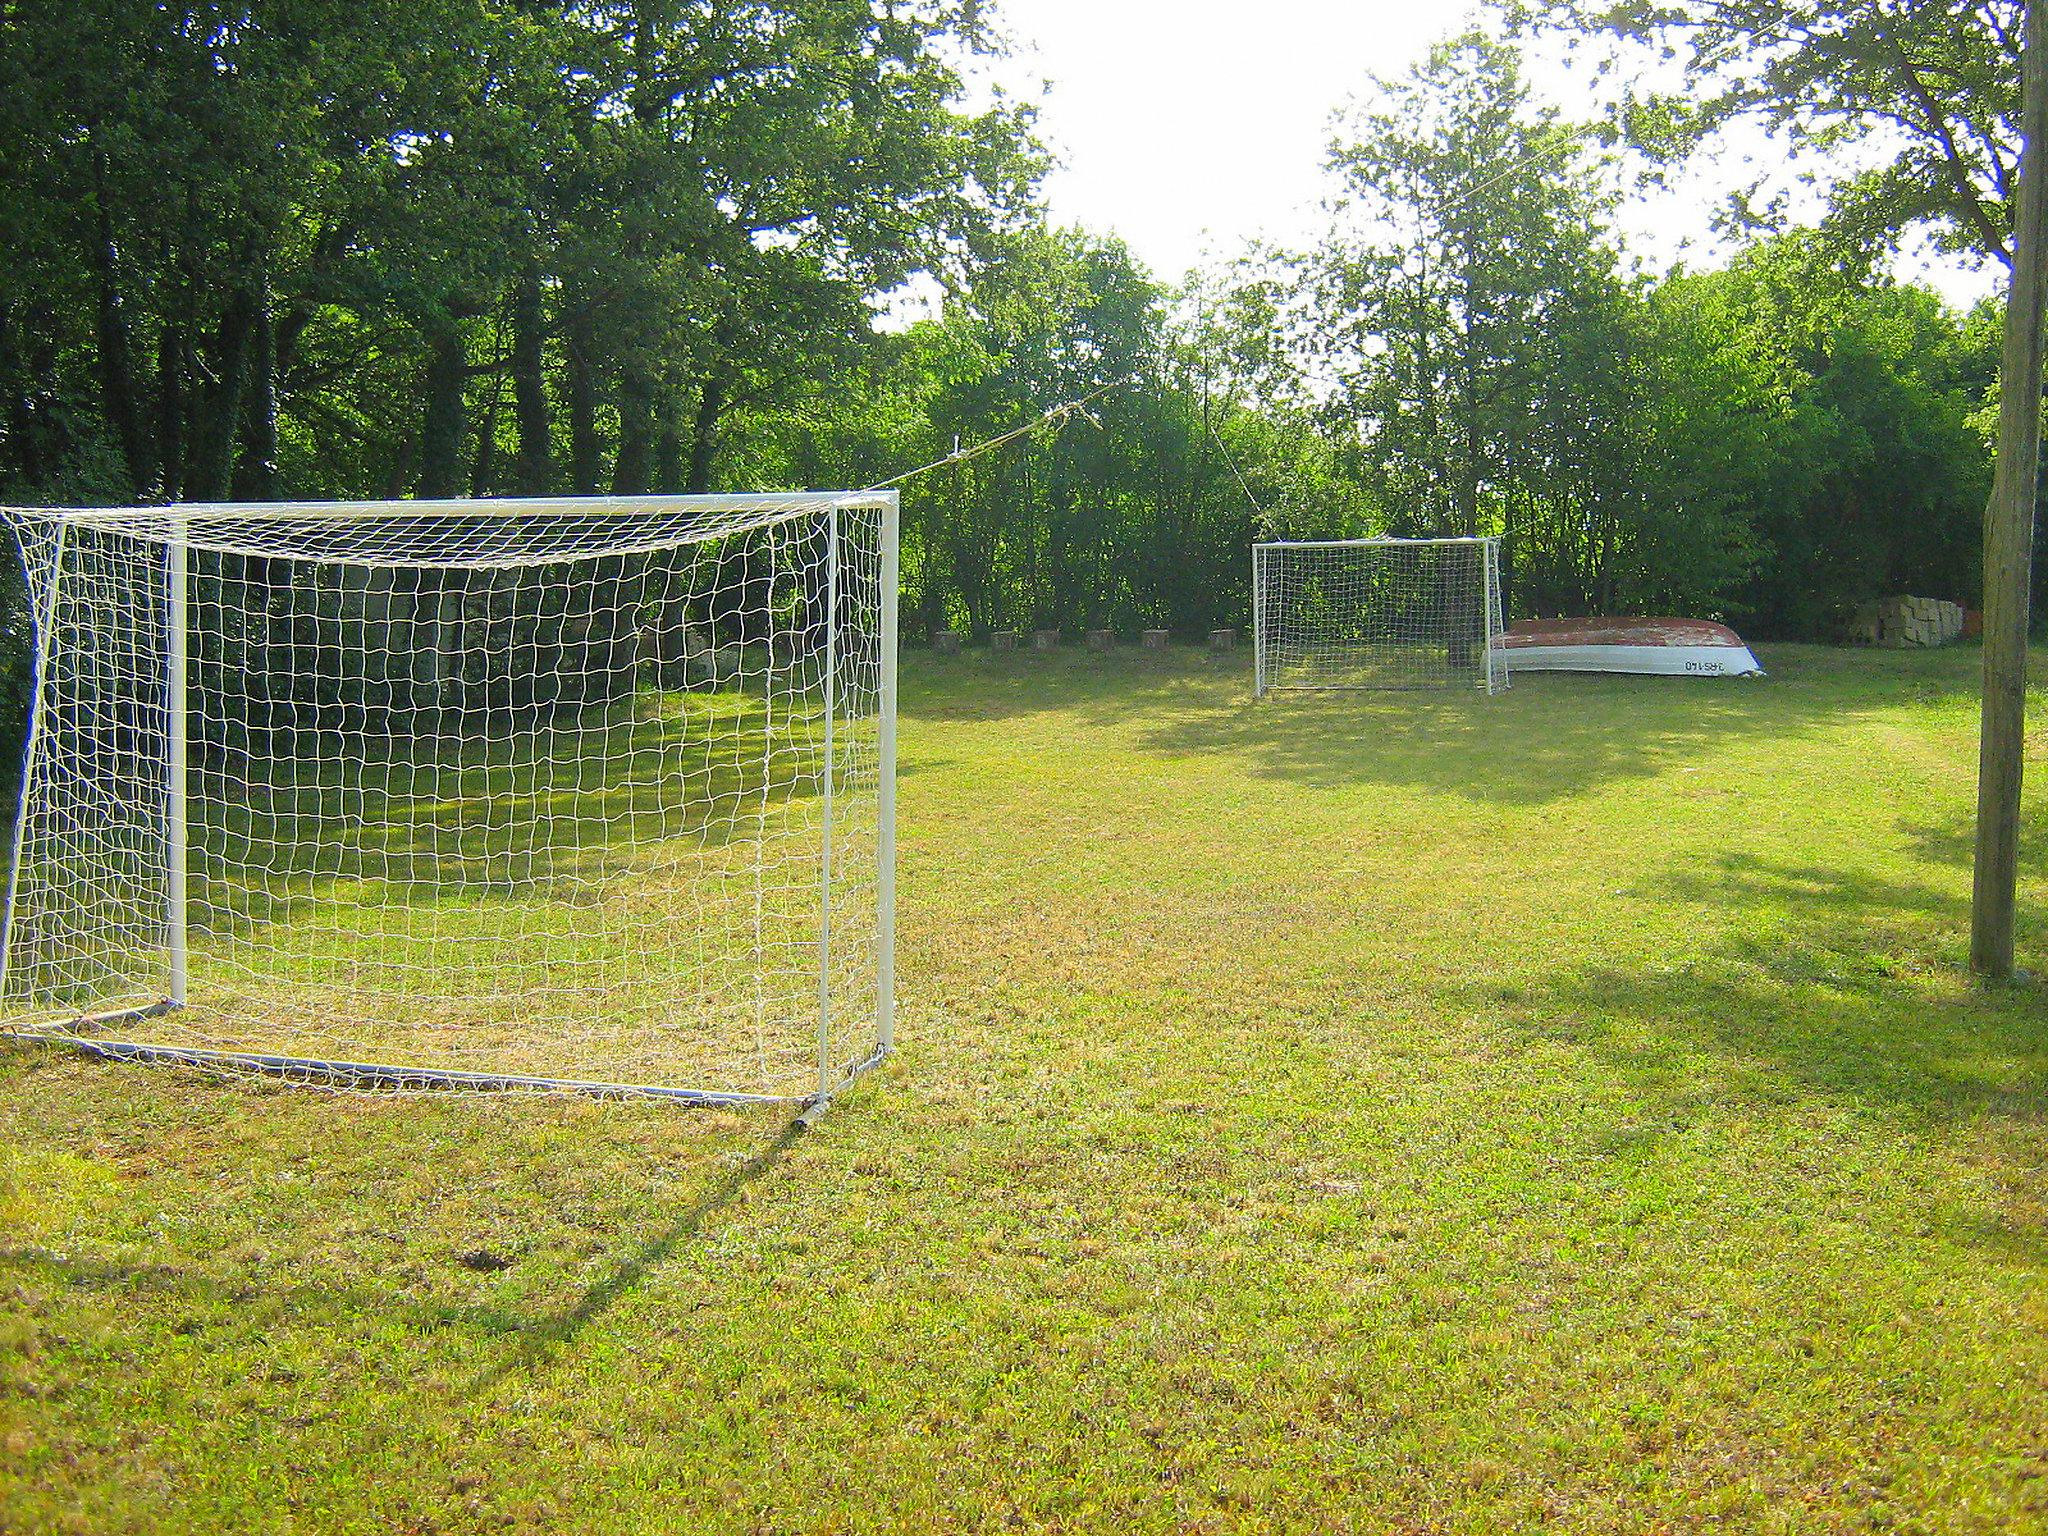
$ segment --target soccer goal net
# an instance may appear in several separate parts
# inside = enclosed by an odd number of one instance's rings
[[[35,615],[35,675],[0,953],[0,1029],[101,1053],[347,1089],[464,1087],[644,1094],[713,1102],[798,1101],[825,1097],[888,1050],[891,1034],[897,510],[894,492],[10,511]]]
[[[1253,590],[1256,694],[1275,689],[1385,689],[1472,685],[1493,694],[1508,685],[1507,667],[1497,645],[1503,630],[1498,539],[1380,539],[1268,542],[1253,546]]]

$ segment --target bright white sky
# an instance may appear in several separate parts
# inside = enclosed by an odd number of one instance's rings
[[[1041,101],[1041,131],[1063,161],[1045,188],[1056,219],[1122,235],[1158,278],[1175,282],[1207,255],[1229,257],[1255,236],[1302,244],[1321,230],[1322,165],[1333,109],[1364,87],[1367,75],[1396,75],[1421,58],[1431,42],[1459,28],[1469,12],[1455,0],[996,0],[1017,54],[996,72],[1009,89]],[[1626,246],[1660,269],[1683,256],[1698,265],[1712,258],[1707,216],[1721,189],[1710,171],[1681,187],[1627,206],[1621,219]],[[1987,290],[1988,278],[1942,263],[1912,269],[1963,304]],[[1588,99],[1561,69],[1534,69],[1536,86],[1568,111],[1588,115]]]

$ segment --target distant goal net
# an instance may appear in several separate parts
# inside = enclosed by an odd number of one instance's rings
[[[897,509],[894,492],[747,496],[10,510],[35,615],[35,678],[0,948],[0,1031],[102,1054],[355,1090],[467,1088],[644,1095],[713,1103],[817,1101],[881,1057],[891,1044]]]
[[[1507,667],[1497,644],[1503,631],[1498,540],[1494,538],[1382,539],[1265,542],[1253,546],[1253,618],[1256,694],[1282,689],[1394,689],[1471,686],[1493,694],[1508,685]]]

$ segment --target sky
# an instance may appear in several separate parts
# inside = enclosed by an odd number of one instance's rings
[[[1042,133],[1062,161],[1047,182],[1046,195],[1056,219],[1121,235],[1160,279],[1176,281],[1206,256],[1229,257],[1256,236],[1301,245],[1324,225],[1316,211],[1332,111],[1364,86],[1369,75],[1398,75],[1466,19],[1466,6],[1436,0],[997,0],[1016,53],[996,69],[1003,85],[1040,103]],[[1628,203],[1618,217],[1625,244],[1658,271],[1679,260],[1708,264],[1722,248],[1709,229],[1709,211],[1740,171],[1741,152],[1768,153],[1768,146],[1750,145],[1731,153],[1727,170],[1704,169],[1665,192]],[[1965,305],[1987,290],[1989,279],[1942,260],[1910,262],[1909,271]],[[1569,110],[1588,111],[1585,92],[1562,68],[1537,62],[1530,72],[1538,93]]]

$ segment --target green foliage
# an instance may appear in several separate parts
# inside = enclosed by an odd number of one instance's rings
[[[954,626],[967,630],[1173,627],[1187,632],[1248,619],[1248,547],[1257,526],[1251,498],[1314,494],[1332,475],[1314,432],[1281,410],[1257,412],[1235,395],[1200,333],[1169,316],[1168,297],[1117,242],[1035,226],[995,241],[970,279],[950,295],[941,315],[875,339],[865,369],[820,392],[793,418],[770,412],[751,424],[756,479],[817,483],[868,482],[922,463],[939,466],[903,485],[905,618],[913,634]],[[954,452],[1003,435],[1061,405],[1094,395],[1084,413],[987,454],[947,463]]]
[[[639,492],[878,483],[1098,391],[1086,416],[905,484],[905,611],[912,629],[1204,627],[1247,619],[1245,545],[1257,534],[1498,531],[1508,535],[1513,603],[1523,612],[1664,608],[1737,614],[1764,633],[1823,634],[1840,611],[1873,592],[1907,586],[1968,599],[1985,455],[1968,422],[1984,401],[1993,316],[1960,323],[1925,295],[1883,284],[1845,231],[1758,248],[1728,271],[1642,280],[1613,241],[1600,143],[1618,131],[1674,154],[1771,89],[1815,144],[1833,143],[1893,42],[1994,128],[2009,104],[1983,63],[2002,11],[1978,7],[1949,45],[1920,11],[1890,33],[1848,6],[1842,43],[1744,53],[1769,17],[1819,28],[1816,8],[1670,5],[1568,15],[1654,42],[1690,39],[1704,99],[1633,100],[1603,129],[1533,109],[1514,47],[1483,31],[1454,36],[1340,122],[1329,166],[1339,233],[1313,252],[1258,251],[1169,292],[1114,241],[1048,227],[1032,196],[1043,160],[1024,104],[964,105],[976,57],[997,45],[973,0],[606,0],[549,9],[506,0],[254,0],[224,9],[23,0],[0,21],[0,490],[21,501]],[[884,315],[907,278],[943,289],[939,312],[903,329]],[[1788,105],[1827,68],[1851,70],[1823,110]],[[1863,207],[1910,198],[1867,180]]]
[[[79,8],[29,0],[0,23],[0,163],[11,211],[0,235],[0,387],[13,400],[88,399],[126,469],[117,498],[702,488],[713,480],[725,413],[826,375],[856,343],[878,298],[914,271],[957,263],[1022,197],[1039,165],[1018,108],[961,109],[964,61],[989,42],[973,5],[632,0],[550,9],[486,0],[335,5],[323,0],[259,0],[221,12],[97,0]],[[62,426],[0,439],[15,478],[56,487],[91,437]]]
[[[1976,550],[1989,464],[1970,420],[1995,371],[1995,359],[1933,295],[1840,269],[1817,239],[1792,239],[1755,247],[1723,272],[1675,278],[1652,295],[1651,311],[1660,368],[1652,438],[1662,456],[1660,494],[1674,511],[1710,507],[1741,528],[1750,556],[1741,580],[1726,591],[1728,610],[1761,634],[1827,635],[1859,601],[1908,589],[1974,600]]]
[[[1593,234],[1599,208],[1575,159],[1574,135],[1550,114],[1531,115],[1514,52],[1476,32],[1440,46],[1409,77],[1382,85],[1376,99],[1345,124],[1330,157],[1344,228],[1308,265],[1307,299],[1319,316],[1312,345],[1336,386],[1325,407],[1355,433],[1360,461],[1396,533],[1476,534],[1545,479],[1548,467],[1520,452],[1509,429],[1543,415],[1558,379],[1556,346],[1568,345],[1612,295],[1612,262]]]
[[[1345,223],[1324,248],[1298,260],[1292,301],[1303,366],[1327,378],[1315,406],[1336,440],[1348,444],[1383,530],[1402,534],[1505,534],[1514,606],[1531,612],[1714,607],[1742,577],[1749,557],[1742,509],[1671,437],[1704,424],[1688,411],[1671,420],[1673,359],[1661,345],[1653,301],[1628,279],[1602,225],[1608,208],[1589,159],[1590,135],[1530,108],[1515,50],[1477,31],[1444,44],[1406,78],[1384,83],[1343,128],[1330,160]],[[1720,395],[1695,386],[1693,406],[1714,410]],[[1685,495],[1685,475],[1695,476],[1700,494]],[[1721,440],[1707,433],[1699,445],[1717,452]]]

